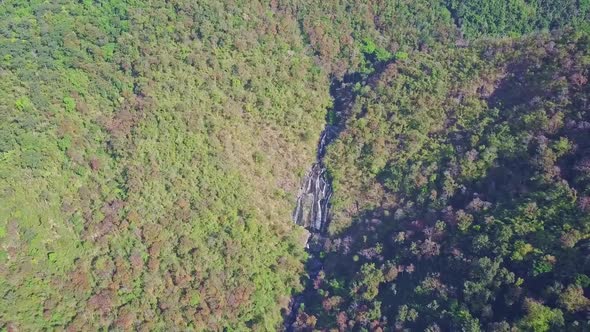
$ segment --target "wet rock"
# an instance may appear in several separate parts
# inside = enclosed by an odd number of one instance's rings
[[[326,178],[326,169],[316,162],[306,176],[300,189],[296,207],[293,213],[293,219],[296,224],[313,231],[320,232],[324,231],[327,223],[328,213],[328,206],[330,197],[332,193],[331,187]]]

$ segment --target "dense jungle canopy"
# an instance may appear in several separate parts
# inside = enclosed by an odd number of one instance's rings
[[[274,331],[284,329],[291,299],[311,283],[313,290],[295,310],[296,319],[287,329],[307,331],[589,331],[590,325],[590,0],[344,0],[196,1],[178,0],[32,1],[4,0],[0,4],[0,331],[131,331]],[[323,270],[310,281],[306,270],[305,231],[290,220],[301,179],[314,162],[321,131],[337,116],[341,117],[338,137],[328,146],[324,160],[333,189],[328,236],[322,249]],[[335,99],[333,86],[345,86],[347,103]]]

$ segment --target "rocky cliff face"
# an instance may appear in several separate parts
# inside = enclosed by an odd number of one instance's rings
[[[303,183],[299,191],[297,204],[293,214],[293,221],[297,224],[313,232],[324,232],[327,225],[329,199],[332,194],[332,190],[329,182],[326,178],[326,169],[319,161],[313,165],[304,178]]]
[[[326,143],[326,132],[324,132],[319,144],[317,163],[314,163],[303,179],[298,195],[297,202],[293,215],[293,220],[296,224],[305,228],[308,232],[305,241],[305,246],[307,251],[310,255],[306,265],[306,270],[310,281],[314,280],[323,266],[318,254],[321,252],[325,238],[323,234],[327,231],[329,211],[329,200],[332,194],[332,189],[331,184],[327,178],[326,169],[323,165],[321,159]],[[306,285],[306,290],[302,293],[295,296],[291,299],[289,311],[286,317],[284,328],[285,331],[294,331],[293,324],[297,315],[300,306],[303,302],[305,292],[310,292],[310,285]]]

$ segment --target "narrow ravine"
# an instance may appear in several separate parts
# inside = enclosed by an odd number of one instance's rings
[[[325,241],[330,219],[330,199],[332,195],[332,187],[324,161],[327,147],[336,139],[344,128],[347,116],[347,112],[353,100],[352,87],[357,76],[351,74],[340,81],[334,81],[331,86],[330,91],[334,101],[333,106],[327,116],[326,126],[321,135],[318,145],[316,161],[310,168],[303,179],[297,197],[297,202],[292,217],[294,223],[303,227],[309,231],[309,236],[306,246],[309,257],[306,263],[306,270],[308,277],[304,291],[292,298],[289,311],[286,317],[284,326],[286,331],[294,331],[293,325],[296,319],[299,308],[306,296],[314,291],[312,282],[323,268],[323,263],[320,256]]]
[[[364,75],[357,73],[347,74],[340,80],[333,80],[329,90],[333,100],[333,107],[329,111],[326,117],[326,125],[320,137],[317,152],[316,161],[310,168],[303,179],[298,193],[296,205],[292,216],[293,222],[309,231],[309,235],[306,245],[306,251],[310,254],[305,267],[307,274],[307,278],[304,291],[292,297],[288,312],[285,317],[284,327],[285,331],[294,331],[298,312],[305,299],[314,294],[314,287],[313,282],[323,268],[324,263],[320,256],[325,242],[328,237],[327,233],[330,221],[330,199],[333,193],[331,181],[324,163],[324,159],[328,146],[338,138],[340,134],[345,128],[355,96],[354,87],[357,82],[363,85],[373,86],[376,80],[387,67],[395,61],[392,59],[374,64],[372,74]]]
[[[332,189],[331,184],[327,176],[327,171],[323,161],[327,148],[338,136],[343,129],[346,121],[346,111],[350,105],[352,100],[352,81],[355,76],[346,77],[341,81],[335,81],[332,85],[330,91],[334,100],[333,107],[328,113],[327,118],[326,125],[320,137],[317,150],[316,162],[311,166],[303,180],[298,193],[296,206],[292,216],[293,222],[307,229],[313,234],[323,234],[327,229],[329,218],[329,201],[332,194]]]

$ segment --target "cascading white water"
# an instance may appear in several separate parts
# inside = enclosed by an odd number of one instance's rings
[[[303,180],[297,196],[297,203],[293,212],[293,220],[296,224],[304,227],[313,232],[324,232],[327,225],[329,201],[332,194],[332,187],[326,177],[326,169],[323,165],[321,159],[325,152],[325,145],[328,140],[327,138],[330,128],[328,127],[322,134],[318,148],[318,161],[313,164]]]
[[[346,125],[346,119],[352,106],[355,97],[353,87],[363,79],[361,74],[352,73],[345,76],[342,80],[333,82],[330,88],[330,92],[333,97],[334,104],[327,118],[328,122],[319,140],[316,162],[312,165],[303,180],[298,193],[296,206],[292,216],[293,222],[307,229],[310,233],[306,243],[306,250],[309,255],[306,265],[306,271],[309,280],[301,293],[292,297],[288,312],[285,318],[284,327],[285,331],[294,331],[294,324],[297,314],[306,294],[315,294],[314,285],[312,281],[316,279],[323,267],[321,254],[328,236],[327,234],[330,215],[330,199],[332,195],[332,187],[327,175],[327,171],[323,161],[327,146],[337,138]],[[378,65],[372,77],[377,77],[393,60]],[[371,77],[365,80],[371,85]]]
[[[341,81],[332,86],[331,90],[335,103],[332,111],[335,118],[332,122],[327,124],[319,139],[316,161],[311,167],[303,179],[298,193],[296,205],[292,216],[293,222],[307,229],[310,233],[306,245],[306,249],[309,255],[306,265],[306,270],[310,281],[314,280],[322,269],[323,264],[320,258],[325,243],[329,220],[330,199],[332,195],[332,187],[327,175],[327,170],[323,162],[323,158],[326,152],[326,148],[333,140],[337,138],[344,125],[344,116],[343,111],[351,105],[352,97],[351,89],[353,82],[348,83]],[[292,298],[286,318],[284,327],[285,331],[294,331],[293,326],[300,306],[306,293],[313,292],[313,284],[308,282],[304,291]]]

